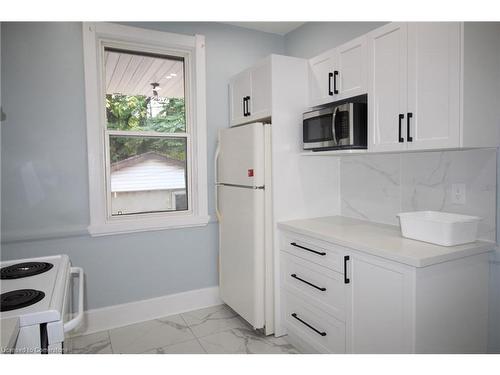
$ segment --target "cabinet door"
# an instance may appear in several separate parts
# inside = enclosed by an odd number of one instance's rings
[[[229,88],[230,102],[230,122],[231,126],[240,124],[246,122],[247,118],[244,115],[244,103],[243,99],[247,96],[250,96],[251,92],[250,71],[244,71],[233,78],[230,82]]]
[[[347,98],[367,93],[367,78],[368,58],[366,36],[362,36],[351,41],[337,48],[336,47],[337,57],[337,69],[339,73],[337,80],[339,88],[339,98]]]
[[[408,23],[408,110],[406,115],[407,139],[409,149],[426,149],[459,147],[459,137],[460,133],[459,122],[460,110],[459,105],[460,67],[460,24],[447,22],[439,23],[435,22]],[[408,113],[412,113],[409,119]]]
[[[333,101],[339,96],[334,93],[334,79],[333,75],[335,70],[335,50],[331,50],[309,60],[309,106],[315,106]]]
[[[394,151],[406,149],[404,125],[404,119],[400,119],[400,115],[406,113],[407,101],[407,23],[392,23],[376,30],[368,35],[370,72],[368,116],[369,126],[369,137],[370,141],[369,148],[374,151]]]
[[[412,303],[413,299],[412,274],[406,267],[395,265],[391,262],[382,261],[369,257],[353,255],[350,260],[349,274],[351,285],[351,321],[348,340],[348,348],[353,353],[407,353],[412,352]]]
[[[254,120],[266,118],[271,116],[271,66],[269,62],[263,64],[258,66],[251,70],[250,74],[251,86],[251,92],[249,102],[249,108],[250,116],[249,120],[253,121]]]

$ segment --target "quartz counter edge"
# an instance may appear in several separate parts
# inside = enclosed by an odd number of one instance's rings
[[[401,234],[399,226],[375,223],[367,221],[339,216],[325,217],[279,222],[277,228],[287,231],[321,240],[337,245],[415,267],[423,267],[469,256],[490,252],[496,250],[496,243],[483,241],[477,241],[473,243],[447,247],[405,238]]]

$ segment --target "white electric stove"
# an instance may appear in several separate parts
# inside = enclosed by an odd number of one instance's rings
[[[64,353],[67,349],[64,344],[65,335],[79,326],[83,319],[84,274],[82,268],[72,267],[68,255],[58,255],[45,257],[6,261],[0,263],[1,269],[1,318],[19,318],[19,332],[14,348],[2,348],[3,352],[11,352],[17,354],[28,353]],[[72,314],[72,286],[74,275],[78,275],[79,284],[78,293],[78,308],[76,314]]]

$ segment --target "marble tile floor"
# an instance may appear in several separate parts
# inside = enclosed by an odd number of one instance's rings
[[[254,329],[226,305],[220,305],[166,317],[87,335],[71,338],[72,354],[206,354],[295,354],[299,351],[288,343],[285,338],[267,337]]]

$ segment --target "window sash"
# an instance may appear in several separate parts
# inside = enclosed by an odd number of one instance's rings
[[[183,132],[175,133],[170,133],[150,131],[138,131],[116,130],[105,130],[105,135],[118,136],[126,136],[149,137],[162,137],[169,138],[167,137],[174,138],[184,138],[191,139],[191,134]]]
[[[105,64],[104,53],[106,48],[116,49],[138,53],[151,54],[155,54],[173,58],[182,58],[184,63],[184,95],[185,109],[186,133],[192,133],[192,120],[193,116],[192,111],[196,108],[192,108],[192,101],[196,95],[191,96],[192,80],[191,70],[194,63],[191,52],[183,50],[177,50],[173,48],[163,48],[150,46],[138,45],[132,42],[121,42],[105,39],[100,39],[99,56],[98,60],[99,62],[98,66],[100,78],[100,87],[102,103],[101,115],[102,125],[107,130],[106,105],[106,81],[104,68]]]
[[[148,132],[137,132],[109,130],[104,130],[105,150],[105,174],[106,196],[106,216],[108,221],[120,221],[124,216],[133,217],[150,217],[160,216],[165,217],[179,215],[193,214],[192,190],[192,183],[193,179],[192,172],[192,151],[191,138],[189,134],[182,133],[178,134],[174,133]],[[110,148],[110,140],[111,136],[125,136],[151,138],[186,138],[186,192],[188,204],[188,209],[180,211],[164,211],[141,213],[135,213],[127,215],[112,215],[111,171]]]

